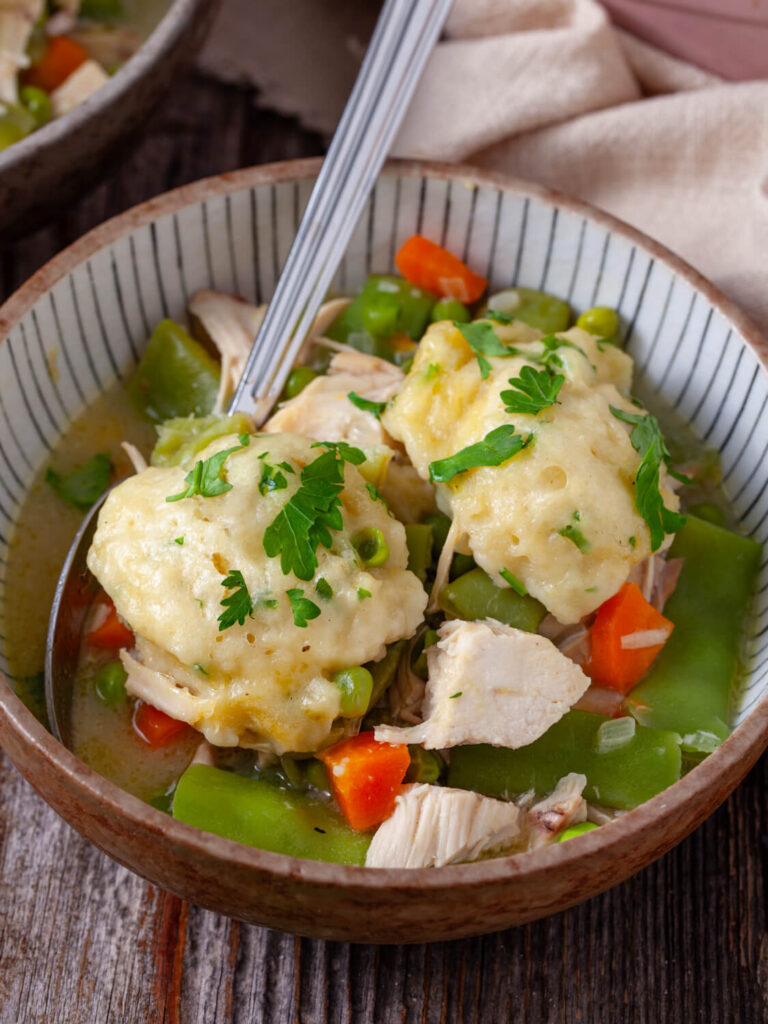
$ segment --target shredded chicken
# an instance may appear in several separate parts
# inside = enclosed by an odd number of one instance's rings
[[[344,440],[359,446],[370,447],[385,445],[391,449],[394,443],[374,414],[359,408],[347,397],[351,391],[370,401],[387,402],[398,391],[403,379],[403,372],[393,364],[374,356],[352,351],[338,353],[332,358],[328,373],[313,380],[300,394],[284,403],[264,426],[265,432],[283,432],[296,433],[322,440]]]
[[[500,852],[509,847],[519,834],[521,811],[514,803],[495,800],[470,791],[420,784],[406,786],[397,800],[394,812],[376,831],[367,854],[365,866],[401,868],[438,867],[459,862],[475,860],[486,852]]]
[[[148,463],[136,446],[129,442],[123,441],[121,446],[131,462],[136,473],[142,472],[148,468]]]
[[[582,793],[587,781],[586,776],[571,772],[559,781],[555,790],[549,796],[532,805],[526,816],[526,828],[528,836],[528,849],[535,849],[552,841],[558,834],[571,825],[585,821],[587,817],[587,805]]]
[[[604,825],[627,813],[623,810],[605,807],[599,804],[587,803],[587,820],[598,825]]]
[[[200,764],[212,767],[215,767],[215,749],[207,740],[203,740],[198,746],[192,759],[191,764]]]
[[[441,590],[448,581],[453,557],[457,545],[462,535],[457,523],[452,521],[439,558],[429,602],[427,612],[431,613],[438,610],[438,599]]]
[[[53,113],[55,117],[63,116],[85,101],[103,85],[109,81],[109,76],[102,66],[93,60],[87,60],[74,71],[68,77],[60,86],[51,93],[50,99]]]
[[[219,351],[221,358],[221,382],[213,412],[223,412],[242,375],[252,345],[266,313],[266,305],[254,306],[235,296],[210,290],[201,290],[194,295],[188,305],[188,313],[198,320],[204,331]]]
[[[447,620],[439,629],[440,640],[427,651],[429,677],[426,687],[423,723],[408,728],[380,725],[375,728],[376,740],[395,743],[422,743],[428,749],[440,749],[468,743],[485,743],[512,748],[529,745],[562,717],[587,689],[590,680],[579,667],[566,657],[546,638],[488,619],[481,622]]]
[[[414,725],[422,721],[422,706],[426,685],[425,681],[415,674],[411,667],[411,659],[415,643],[423,634],[426,627],[422,627],[407,644],[399,660],[395,678],[386,695],[390,710],[395,720]]]
[[[40,17],[44,8],[44,0],[0,0],[0,104],[15,104],[18,100],[17,76],[20,69],[28,66],[29,62],[26,51],[35,23]]]

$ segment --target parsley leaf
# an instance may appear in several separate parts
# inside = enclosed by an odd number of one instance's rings
[[[325,578],[319,577],[315,585],[315,589],[319,596],[329,601],[333,596],[333,590],[331,586]]]
[[[490,309],[485,312],[484,317],[503,325],[511,324],[515,318],[508,314],[498,310],[492,310]]]
[[[297,627],[306,628],[309,620],[316,618],[321,614],[320,608],[310,600],[303,597],[304,590],[297,588],[291,588],[286,591],[291,607],[293,613],[294,623]]]
[[[463,691],[457,691],[457,692],[449,696],[449,699],[454,699],[458,698],[462,696]]]
[[[521,596],[526,596],[528,592],[524,584],[507,569],[504,568],[500,570],[500,576],[509,584],[511,588]]]
[[[376,419],[380,419],[381,414],[386,407],[387,402],[379,402],[366,399],[352,390],[347,396],[351,403],[361,410],[370,413],[376,417]]]
[[[221,585],[233,592],[219,602],[225,610],[218,618],[220,632],[238,623],[243,626],[246,617],[253,615],[253,603],[242,574],[239,570],[231,570]]]
[[[658,420],[651,414],[632,414],[610,406],[612,414],[621,421],[633,426],[630,436],[631,444],[642,458],[635,477],[635,503],[638,511],[649,527],[651,538],[651,551],[657,550],[663,542],[665,534],[677,532],[684,524],[686,517],[665,507],[660,490],[660,471],[662,463],[669,468],[671,456],[663,437]]]
[[[596,369],[589,359],[586,352],[579,345],[553,335],[548,335],[539,340],[545,348],[537,360],[543,365],[548,367],[555,366],[562,368],[563,364],[561,357],[557,353],[557,349],[562,348],[572,348],[579,352],[589,363],[592,368],[596,373]]]
[[[546,368],[538,371],[529,366],[522,366],[519,377],[510,378],[508,382],[514,390],[501,391],[500,397],[505,404],[505,412],[512,413],[535,414],[557,403],[557,396],[565,380],[563,374],[553,374]]]
[[[68,474],[61,474],[49,467],[46,471],[45,480],[63,500],[81,511],[88,511],[108,487],[112,470],[112,464],[108,455],[100,453],[93,456],[78,469]]]
[[[591,549],[591,545],[579,527],[569,524],[557,531],[559,535],[570,541],[584,554],[588,553]]]
[[[175,495],[166,497],[166,502],[173,502],[197,495],[204,497],[212,497],[221,495],[232,489],[232,485],[225,480],[222,475],[224,464],[230,455],[247,447],[250,442],[248,435],[239,435],[245,442],[217,453],[202,461],[198,459],[193,469],[185,477],[185,482],[188,486],[186,490]]]
[[[492,367],[486,356],[507,357],[519,354],[517,350],[504,344],[499,338],[491,324],[485,321],[466,324],[454,322],[453,326],[459,330],[477,357],[480,373],[483,380],[487,379]]]
[[[430,463],[430,480],[434,483],[450,481],[454,476],[471,468],[483,466],[498,466],[510,459],[529,444],[532,439],[532,434],[525,438],[515,432],[515,427],[511,424],[503,424],[488,433],[484,439],[459,451],[450,457]]]
[[[344,442],[321,442],[312,447],[326,447],[326,451],[304,467],[300,475],[300,486],[266,529],[263,536],[263,547],[269,557],[281,556],[281,569],[284,574],[292,573],[302,580],[308,581],[312,579],[318,564],[316,553],[320,544],[329,549],[333,544],[330,530],[341,530],[343,525],[339,496],[344,486],[344,461],[357,465],[366,460],[364,453]]]
[[[357,590],[357,595],[359,600],[363,600],[372,596],[371,592],[364,588],[360,587]]]

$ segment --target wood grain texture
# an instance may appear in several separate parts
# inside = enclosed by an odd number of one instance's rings
[[[522,928],[467,941],[398,947],[375,947],[305,940],[245,925],[195,907],[150,886],[91,847],[49,810],[4,758],[0,756],[0,1024],[292,1024],[446,1024],[518,1022],[585,1024],[724,1024],[768,1021],[767,869],[768,865],[768,760],[763,759],[724,806],[682,845],[622,886],[578,908]],[[323,143],[277,115],[258,108],[251,93],[192,77],[180,86],[148,129],[142,147],[107,181],[54,224],[12,247],[0,247],[0,299],[63,246],[102,220],[154,194],[202,176],[248,164],[315,154]]]

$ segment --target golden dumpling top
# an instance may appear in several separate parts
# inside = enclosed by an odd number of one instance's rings
[[[116,486],[103,507],[87,563],[137,636],[138,659],[128,655],[129,691],[199,728],[213,744],[248,746],[276,752],[316,750],[328,742],[339,708],[339,693],[330,676],[339,669],[382,658],[387,644],[413,633],[422,619],[426,598],[421,582],[408,570],[405,532],[355,466],[335,456],[343,474],[338,526],[326,531],[331,547],[316,545],[316,567],[300,568],[301,579],[280,554],[266,554],[264,534],[305,484],[301,473],[333,450],[293,434],[252,435],[244,447],[236,435],[217,440],[197,456],[200,463],[230,448],[218,478],[230,488],[214,496],[194,495],[169,502],[168,498],[187,491],[186,468],[150,468]],[[363,562],[352,540],[363,530],[380,530],[390,553],[383,564],[372,568]],[[301,532],[307,524],[293,503],[294,519],[286,520],[284,551],[301,552]],[[227,607],[222,601],[239,595],[252,605],[251,613],[220,628]]]
[[[452,516],[457,536],[464,536],[476,561],[501,586],[507,586],[500,572],[510,572],[563,623],[576,622],[618,591],[633,565],[651,554],[650,531],[636,508],[633,483],[640,459],[630,440],[628,427],[611,412],[610,406],[633,414],[638,411],[628,400],[633,361],[627,354],[575,327],[557,337],[557,372],[565,377],[555,402],[535,414],[506,411],[501,395],[527,364],[541,371],[542,335],[524,324],[493,325],[499,339],[513,347],[513,356],[487,356],[487,377],[483,380],[476,355],[458,328],[445,321],[431,326],[421,341],[411,369],[399,394],[381,418],[389,434],[401,441],[418,472],[428,479],[430,465],[482,440],[493,429],[509,423],[532,442],[501,465],[472,468],[438,485],[438,502]],[[676,511],[678,504],[662,468],[661,493],[666,506]]]

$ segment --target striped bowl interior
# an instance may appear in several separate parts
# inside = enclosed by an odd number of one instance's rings
[[[629,232],[575,206],[516,186],[458,176],[450,179],[442,169],[414,171],[394,165],[380,179],[353,236],[333,287],[342,293],[356,290],[371,271],[390,271],[399,244],[416,231],[445,245],[490,279],[493,290],[516,284],[547,290],[568,299],[577,311],[596,305],[615,307],[621,315],[627,348],[636,361],[638,383],[670,402],[722,459],[725,488],[745,532],[763,543],[768,539],[768,477],[763,469],[768,448],[768,374],[736,326],[683,271]],[[29,483],[69,422],[106,387],[129,376],[154,323],[166,316],[183,319],[186,302],[198,288],[222,289],[259,303],[270,297],[312,186],[312,176],[267,183],[253,171],[254,185],[222,182],[216,193],[128,230],[64,274],[29,308],[0,346],[0,573],[6,564],[8,542]],[[734,724],[744,720],[768,688],[768,577],[763,559],[753,634],[749,640],[750,674],[734,700]],[[0,670],[5,670],[3,610],[8,581],[0,577]],[[59,351],[57,380],[49,372],[50,350]]]

